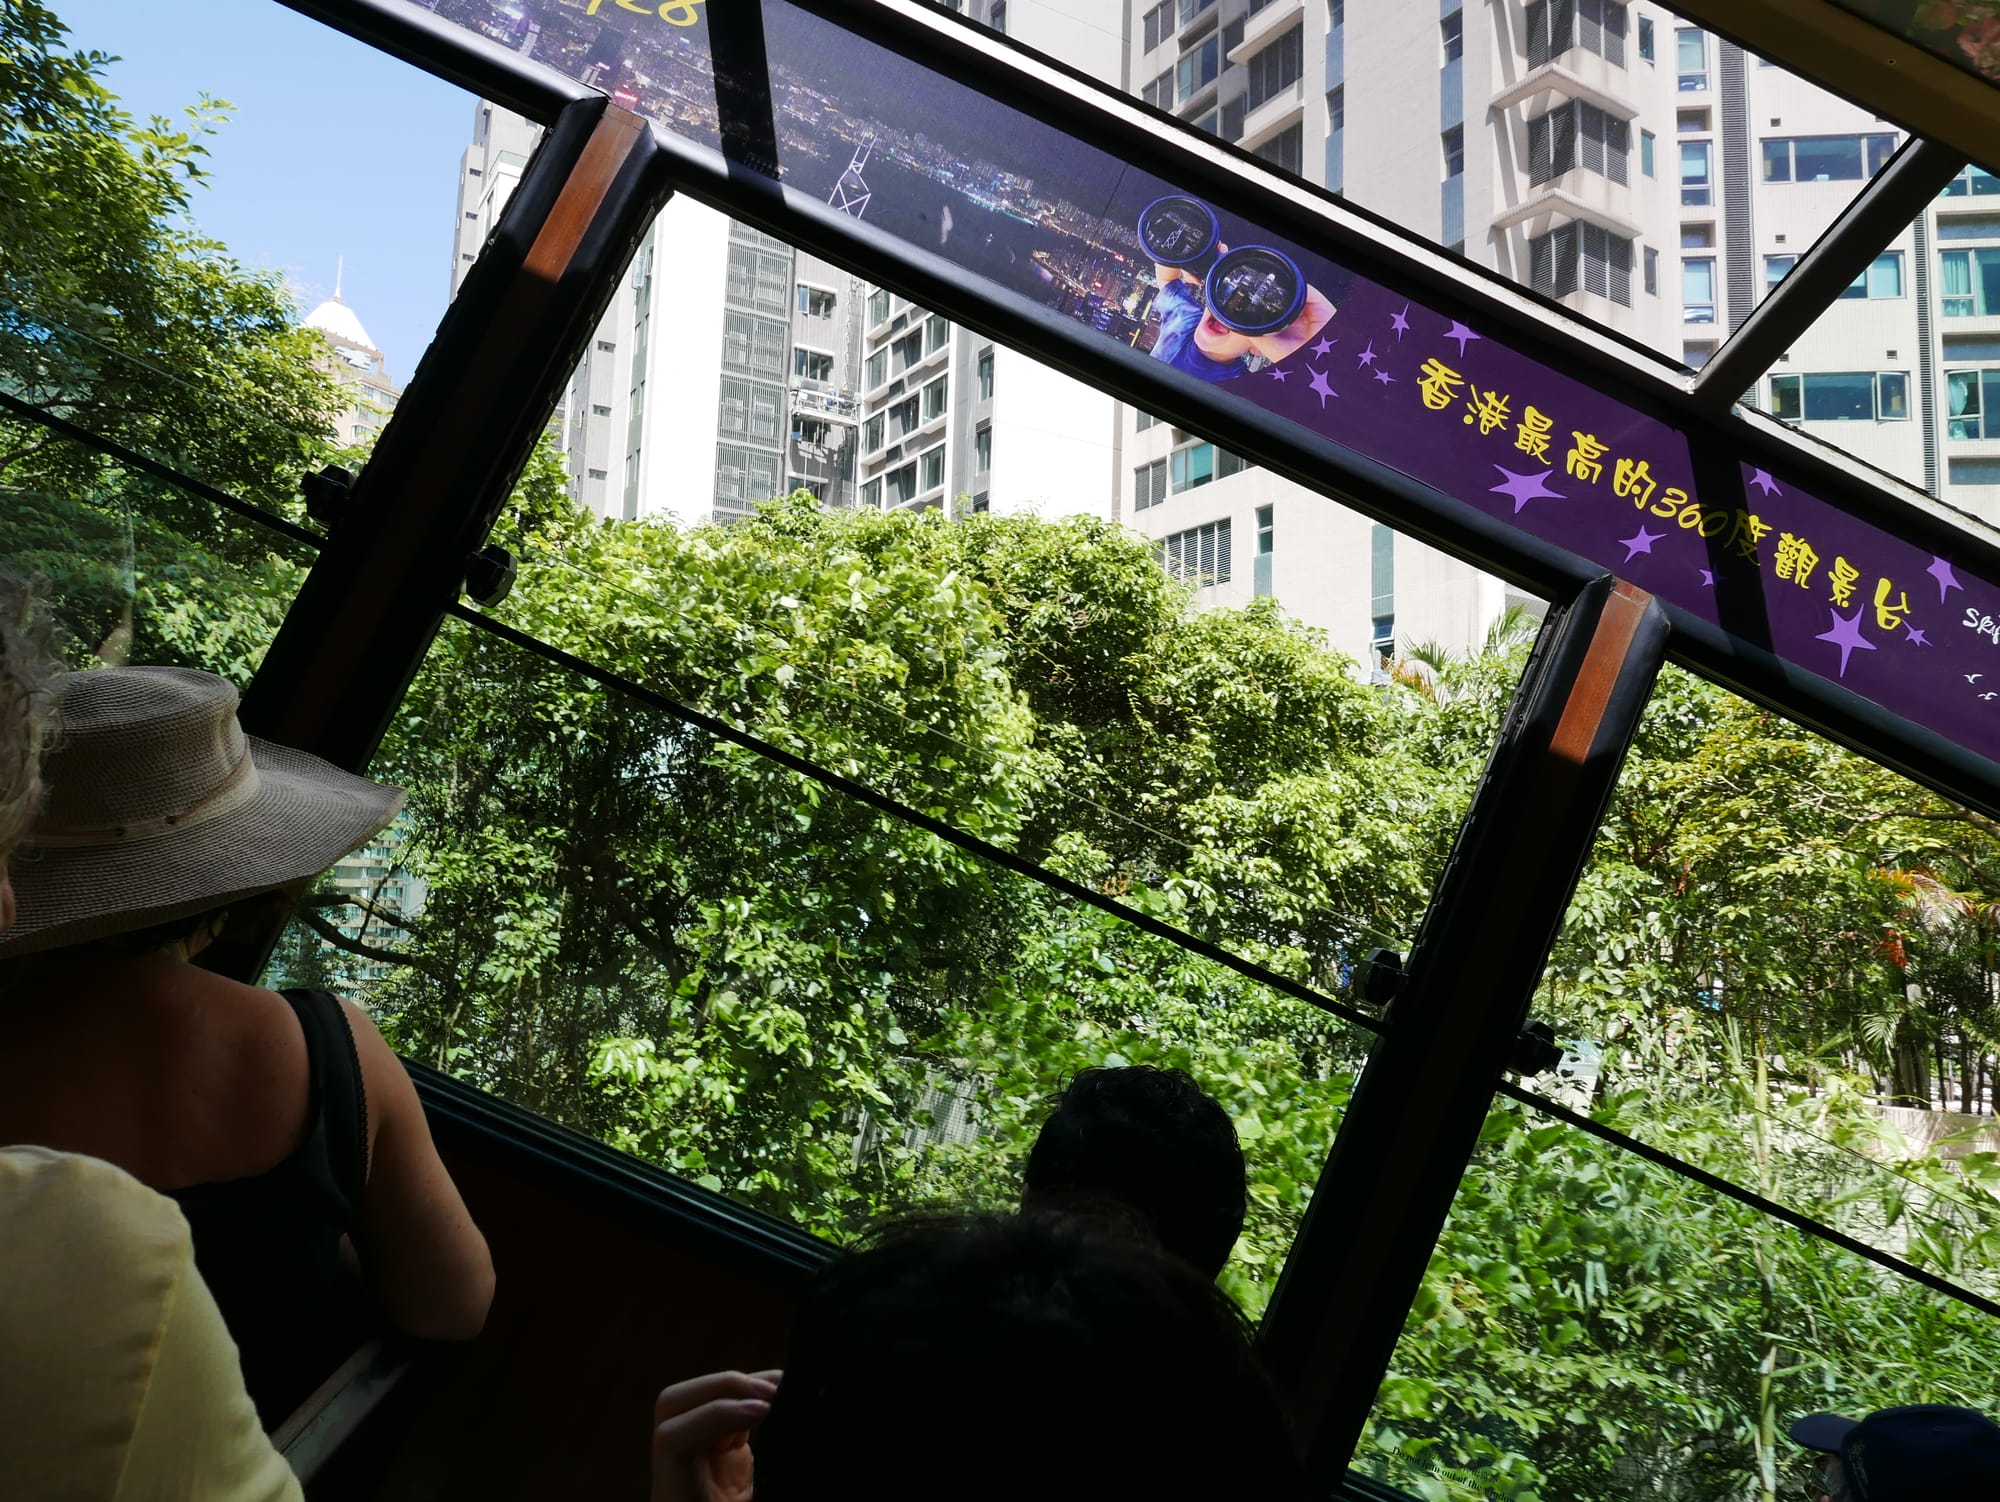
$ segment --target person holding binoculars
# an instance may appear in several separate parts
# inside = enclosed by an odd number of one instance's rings
[[[1336,313],[1332,300],[1308,282],[1294,259],[1271,246],[1241,246],[1233,250],[1220,240],[1220,224],[1211,208],[1190,196],[1175,195],[1153,201],[1139,217],[1139,240],[1153,260],[1158,289],[1153,307],[1160,323],[1153,356],[1200,379],[1218,382],[1248,374],[1253,356],[1276,364],[1316,337]]]

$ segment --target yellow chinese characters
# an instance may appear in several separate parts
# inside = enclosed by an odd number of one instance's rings
[[[617,8],[638,14],[652,16],[679,27],[690,27],[698,23],[700,14],[697,8],[704,0],[668,0],[655,11],[632,0],[613,0]],[[596,16],[604,5],[605,0],[590,0],[585,15]]]
[[[1885,631],[1893,631],[1903,626],[1903,618],[1910,610],[1906,592],[1896,591],[1895,603],[1890,603],[1890,595],[1894,587],[1891,580],[1886,577],[1880,577],[1874,596],[1875,613],[1878,627]]]
[[[1837,556],[1830,577],[1830,597],[1837,606],[1845,607],[1851,603],[1855,585],[1860,576],[1859,572],[1842,557]]]
[[[1792,581],[1802,588],[1807,587],[1814,571],[1821,560],[1804,538],[1787,531],[1780,534],[1776,554],[1774,572],[1779,579]]]
[[[1658,485],[1652,477],[1648,461],[1642,459],[1637,461],[1621,457],[1615,462],[1613,488],[1616,496],[1633,498],[1635,508],[1643,509],[1651,499]]]
[[[1459,387],[1464,384],[1464,377],[1434,357],[1426,361],[1420,372],[1418,385],[1424,405],[1430,410],[1439,411],[1447,409],[1459,396]]]
[[[1574,442],[1566,457],[1567,473],[1591,482],[1599,482],[1603,473],[1602,459],[1608,448],[1593,435],[1573,430],[1572,435]]]
[[[1552,463],[1549,452],[1550,437],[1554,420],[1531,405],[1527,405],[1517,429],[1515,448],[1544,463]]]

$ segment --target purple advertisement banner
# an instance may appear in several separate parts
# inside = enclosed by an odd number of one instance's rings
[[[940,255],[993,285],[1040,302],[1231,400],[1245,402],[1451,495],[1494,519],[1606,568],[1699,618],[1991,760],[2000,757],[2000,589],[1958,559],[1915,546],[1741,455],[1697,451],[1686,432],[1507,346],[1500,338],[1233,217],[1116,157],[784,0],[761,3],[769,79],[718,80],[707,42],[709,0],[435,0],[424,8],[554,66],[684,137],[719,148],[718,93],[774,122],[780,180],[852,217],[870,232]]]

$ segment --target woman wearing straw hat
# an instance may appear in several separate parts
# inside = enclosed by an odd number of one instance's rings
[[[111,1502],[197,1497],[213,1502],[303,1502],[298,1480],[264,1432],[243,1381],[235,1346],[196,1267],[188,1225],[176,1206],[110,1163],[36,1146],[0,1146],[0,1333],[0,1446],[10,1498],[99,1496]],[[47,654],[39,650],[30,590],[0,572],[0,936],[15,915],[8,861],[40,797],[39,768],[47,724]]]
[[[192,1228],[198,1263],[241,1349],[245,1376],[266,1424],[276,1423],[325,1374],[308,1363],[341,1280],[343,1238],[349,1238],[386,1315],[403,1331],[428,1338],[469,1338],[481,1329],[494,1286],[490,1253],[436,1153],[412,1082],[365,1013],[322,992],[271,993],[190,965],[231,907],[316,875],[383,827],[401,806],[403,792],[346,774],[311,756],[243,735],[233,687],[214,675],[178,668],[110,668],[66,675],[53,688],[58,735],[44,762],[42,806],[11,865],[16,921],[0,939],[0,1143],[29,1143],[105,1159],[178,1202]]]

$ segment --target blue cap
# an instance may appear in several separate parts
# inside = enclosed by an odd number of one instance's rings
[[[1858,1421],[1827,1413],[1809,1414],[1791,1426],[1791,1438],[1804,1447],[1841,1457],[1854,1502],[1970,1502],[1975,1498],[2000,1497],[2000,1424],[1974,1410],[1944,1405],[1913,1405],[1878,1411]]]

